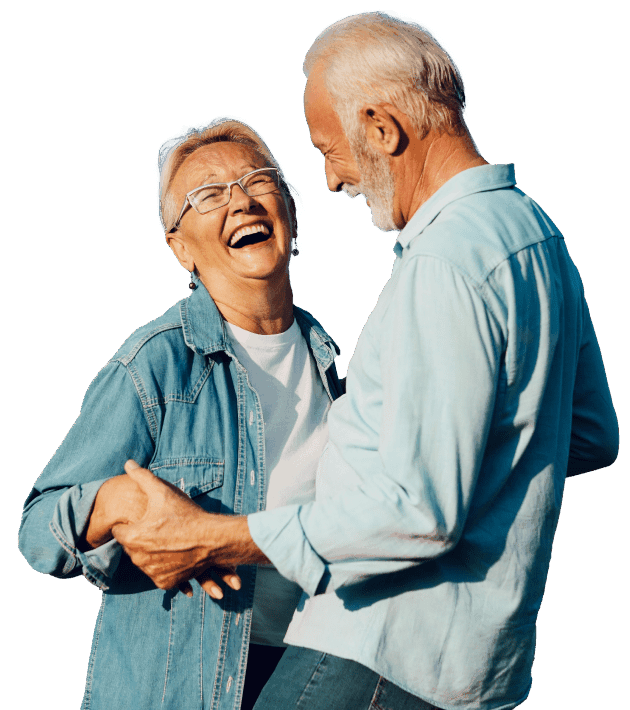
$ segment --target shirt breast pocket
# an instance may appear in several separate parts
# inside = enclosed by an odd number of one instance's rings
[[[224,462],[213,458],[196,456],[192,457],[183,456],[159,460],[151,463],[149,467],[154,474],[162,479],[171,483],[184,492],[208,512],[218,512],[221,506],[223,481],[224,477]]]

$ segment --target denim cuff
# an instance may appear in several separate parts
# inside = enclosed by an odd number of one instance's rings
[[[82,552],[78,548],[79,542],[83,537],[86,530],[98,490],[107,479],[103,479],[85,484],[73,486],[60,497],[55,507],[50,527],[52,533],[68,555],[63,573],[68,574],[80,564],[82,573],[90,582],[102,590],[107,590],[120,561],[123,547],[114,539],[96,548]]]

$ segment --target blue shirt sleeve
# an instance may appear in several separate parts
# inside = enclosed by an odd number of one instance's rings
[[[252,538],[284,575],[300,584],[311,595],[328,568],[334,589],[374,575],[398,570],[447,553],[457,542],[465,523],[483,455],[492,416],[502,349],[502,332],[475,286],[445,261],[430,257],[409,258],[387,287],[394,289],[383,317],[367,322],[349,370],[347,395],[334,405],[329,416],[331,441],[319,467],[317,502],[300,507],[261,512],[248,517]],[[335,480],[339,489],[321,498],[320,479]]]
[[[601,353],[587,306],[584,301],[584,319],[581,345],[579,354],[573,400],[571,440],[567,475],[571,476],[609,466],[616,460],[619,444],[619,433],[617,419],[607,381]]]
[[[70,577],[81,574],[101,589],[107,589],[121,557],[122,547],[113,540],[93,550],[81,551],[79,547],[87,526],[97,492],[104,481],[123,472],[124,462],[131,457],[144,466],[151,459],[154,445],[139,397],[132,379],[124,366],[111,361],[95,378],[85,396],[80,415],[54,456],[36,482],[25,504],[19,536],[20,549],[30,564],[38,571],[58,577]]]

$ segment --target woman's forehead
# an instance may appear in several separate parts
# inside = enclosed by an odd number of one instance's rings
[[[185,193],[199,185],[215,182],[228,182],[239,178],[255,169],[268,166],[266,160],[252,148],[242,144],[230,142],[219,142],[200,147],[185,159],[178,171],[174,183],[174,187],[180,187]]]

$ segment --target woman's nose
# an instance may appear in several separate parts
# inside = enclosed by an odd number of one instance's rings
[[[256,202],[255,197],[249,196],[237,183],[231,186],[231,196],[229,204],[231,212],[248,211]]]

